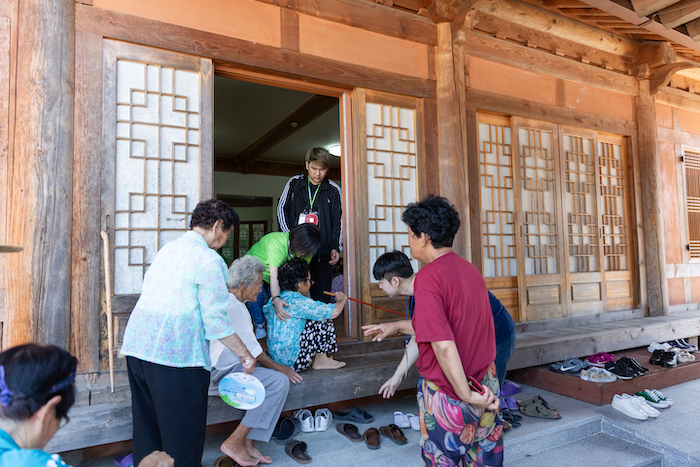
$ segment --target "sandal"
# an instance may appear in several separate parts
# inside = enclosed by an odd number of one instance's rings
[[[394,424],[391,424],[387,426],[382,426],[379,430],[382,435],[388,438],[396,444],[401,445],[405,444],[409,441],[405,437],[402,431],[399,427]]]
[[[542,397],[538,395],[530,399],[521,401],[516,401],[521,409],[525,406],[533,404],[538,403],[542,405],[550,411],[554,411],[558,410],[554,407],[549,405]]]
[[[303,464],[307,464],[311,462],[312,458],[306,453],[307,445],[306,443],[301,441],[295,440],[290,440],[285,446],[285,453],[294,460],[298,463]]]
[[[374,417],[363,410],[356,407],[349,411],[338,411],[334,412],[335,420],[339,420],[365,424],[366,423],[371,423],[374,419]]]
[[[520,407],[520,412],[528,416],[538,418],[556,419],[560,419],[561,415],[557,412],[553,410],[551,410],[544,404],[540,402],[536,402]]]

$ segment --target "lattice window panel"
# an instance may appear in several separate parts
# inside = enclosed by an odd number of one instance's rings
[[[700,260],[700,152],[690,151],[686,149],[684,152],[684,157],[686,192],[685,200],[688,225],[688,236],[690,260]]]
[[[481,122],[478,126],[479,136],[479,157],[481,201],[483,260],[483,273],[485,277],[517,276],[517,266],[514,209],[513,168],[511,140],[511,130],[509,126]]]
[[[601,218],[604,271],[619,271],[628,270],[628,247],[629,243],[626,216],[626,194],[624,166],[624,153],[621,145],[607,142],[599,142],[598,164],[600,176],[599,186],[602,203],[602,214]]]
[[[552,132],[529,128],[520,128],[518,132],[519,140],[520,168],[523,220],[523,240],[525,264],[525,274],[531,275],[554,274],[558,273],[557,242],[557,225],[555,204],[554,161],[552,147]]]
[[[569,273],[593,272],[599,271],[598,258],[598,235],[595,166],[595,157],[593,153],[593,141],[589,138],[565,134],[563,138],[564,154],[564,184],[563,203],[565,211],[569,255]]]
[[[191,213],[199,200],[200,182],[199,164],[200,80],[198,73],[136,61],[117,59],[116,104],[116,183],[114,228],[115,258],[114,294],[140,294],[144,274],[159,249],[166,243],[183,235],[188,228]]]
[[[370,270],[379,256],[388,251],[399,250],[411,257],[406,226],[400,218],[407,204],[416,201],[418,189],[416,170],[417,157],[416,150],[416,119],[415,110],[383,104],[366,103],[366,121],[368,212],[370,277],[372,282],[376,282]],[[417,261],[412,260],[413,268],[417,271],[419,266]]]

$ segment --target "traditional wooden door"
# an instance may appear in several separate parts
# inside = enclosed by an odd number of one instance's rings
[[[406,308],[405,297],[390,301],[378,286],[378,281],[372,276],[372,268],[377,258],[387,251],[399,250],[411,257],[408,241],[407,227],[400,218],[407,204],[420,199],[424,183],[419,175],[422,164],[424,147],[423,130],[423,107],[421,99],[361,89],[355,93],[354,106],[356,123],[355,142],[358,156],[355,160],[354,172],[357,176],[356,188],[359,195],[359,206],[356,206],[355,231],[357,242],[357,266],[358,288],[364,301],[381,303],[382,306],[404,312]],[[397,315],[365,306],[361,308],[361,324],[397,319]],[[414,269],[417,273],[419,263],[412,259]]]
[[[159,249],[168,242],[180,237],[188,230],[192,211],[201,199],[211,198],[213,178],[213,127],[212,123],[213,73],[211,61],[193,56],[120,42],[104,40],[103,112],[104,116],[102,202],[103,228],[109,232],[112,258],[113,302],[118,348],[126,321],[140,294],[144,275]]]
[[[516,150],[514,159],[515,187],[516,200],[514,216],[516,225],[516,247],[518,268],[520,277],[519,297],[521,320],[536,320],[563,317],[566,313],[568,301],[563,234],[559,220],[562,216],[561,195],[558,179],[559,168],[558,149],[559,137],[554,124],[517,118],[513,118],[513,146]]]

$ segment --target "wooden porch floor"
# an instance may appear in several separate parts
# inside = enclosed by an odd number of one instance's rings
[[[509,365],[509,370],[538,366],[571,357],[594,354],[600,351],[612,352],[644,346],[652,342],[700,336],[700,311],[683,311],[660,317],[637,317],[607,321],[605,316],[556,320],[548,322],[518,324],[517,344]],[[392,343],[343,343],[338,357],[349,364],[341,370],[308,371],[303,374],[304,382],[292,386],[284,411],[324,405],[374,396],[382,383],[392,375],[402,355],[401,341],[397,339]],[[79,381],[78,406],[70,411],[71,422],[59,431],[46,448],[51,452],[62,452],[132,439],[132,428],[129,387],[125,372],[119,372],[117,376],[117,387],[115,393],[109,393],[108,375],[101,374],[91,382],[84,380]],[[209,397],[208,425],[212,425],[241,419],[242,412],[228,406],[217,397]],[[414,366],[399,389],[410,389],[416,385],[418,374]]]

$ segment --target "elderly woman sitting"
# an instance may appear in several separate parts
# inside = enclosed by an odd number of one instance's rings
[[[259,379],[265,387],[266,395],[262,405],[247,412],[239,425],[220,447],[221,451],[242,466],[252,466],[261,463],[269,464],[273,461],[269,456],[265,456],[254,446],[253,441],[268,442],[285,403],[290,387],[290,381],[297,383],[303,379],[292,368],[278,364],[264,353],[254,334],[251,316],[244,303],[256,300],[261,289],[265,264],[253,256],[244,256],[235,260],[230,266],[227,284],[229,291],[229,302],[227,316],[236,332],[252,356],[256,358],[259,365],[255,367],[252,375]],[[216,339],[210,343],[210,354],[213,367],[209,392],[210,397],[218,395],[218,385],[222,378],[231,372],[239,372],[243,370],[240,357]]]
[[[271,300],[263,309],[268,325],[268,348],[272,359],[281,364],[291,366],[297,371],[305,370],[310,366],[314,369],[337,369],[345,366],[345,362],[337,361],[327,355],[337,351],[335,328],[332,320],[341,314],[348,298],[341,292],[336,292],[336,304],[325,303],[306,297],[312,284],[309,264],[301,258],[295,258],[281,265],[278,271],[278,277],[281,290],[281,299],[290,305],[284,309],[292,316],[285,321],[280,320],[276,314]]]
[[[50,345],[27,344],[8,349],[0,354],[0,467],[58,467],[67,466],[57,454],[48,454],[42,450],[62,425],[68,422],[68,411],[75,401],[75,389],[73,384],[76,374],[77,359],[63,349]],[[173,467],[173,459],[163,452],[154,452],[141,460],[140,467]]]

